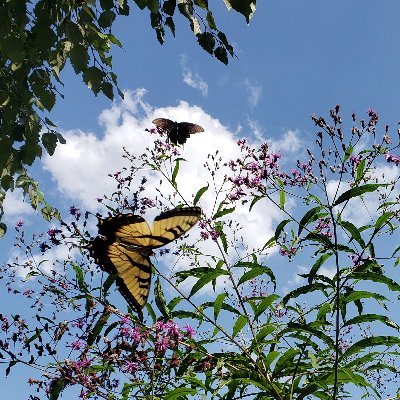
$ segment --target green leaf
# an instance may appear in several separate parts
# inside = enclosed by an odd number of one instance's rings
[[[272,294],[263,299],[257,306],[256,310],[254,313],[254,318],[258,318],[265,310],[271,307],[275,300],[279,298],[279,296],[278,295]]]
[[[350,320],[346,321],[343,326],[357,325],[358,324],[363,323],[376,322],[380,322],[386,325],[397,330],[400,330],[400,328],[395,322],[391,320],[387,317],[382,315],[372,314],[363,314],[350,319]]]
[[[247,317],[243,315],[240,315],[236,321],[233,327],[232,336],[232,338],[236,337],[239,332],[247,325],[248,321]]]
[[[379,283],[385,284],[389,290],[397,292],[400,292],[400,285],[396,282],[393,280],[381,274],[370,272],[357,272],[356,270],[356,272],[349,275],[348,274],[348,278],[356,279],[361,281],[364,280],[368,280]]]
[[[314,291],[321,291],[323,292],[330,287],[326,285],[321,283],[314,283],[311,285],[306,285],[298,288],[290,292],[286,295],[283,297],[282,302],[285,306],[290,299],[295,298],[296,298],[301,295],[308,294]]]
[[[355,343],[346,350],[340,358],[341,360],[346,359],[350,357],[355,354],[362,352],[364,350],[372,347],[373,348],[379,346],[383,346],[387,347],[396,346],[400,345],[400,338],[392,336],[376,336],[374,337],[369,337],[361,340]]]
[[[214,53],[215,57],[220,61],[226,65],[228,64],[228,57],[226,49],[223,47],[219,46],[215,49]]]
[[[344,164],[347,161],[352,154],[353,152],[353,147],[351,144],[346,148],[344,157],[343,162]]]
[[[225,270],[219,269],[215,269],[210,272],[205,274],[196,282],[191,291],[189,297],[193,296],[193,295],[203,287],[210,282],[215,280],[220,276],[224,275],[228,275],[228,272]]]
[[[364,175],[364,171],[366,162],[366,159],[362,159],[358,166],[357,167],[356,174],[356,178],[355,182],[357,183],[362,179]]]
[[[332,256],[332,253],[328,253],[324,254],[320,257],[317,260],[313,265],[308,275],[308,280],[309,284],[311,284],[319,269],[325,262],[328,259]]]
[[[58,139],[56,134],[52,132],[46,132],[42,134],[42,143],[49,155],[51,156],[54,154],[57,144]]]
[[[171,317],[170,316],[170,312],[166,304],[164,293],[163,293],[159,278],[156,279],[154,287],[155,301],[157,307],[162,314],[164,318],[168,319],[168,321]]]
[[[65,389],[66,385],[66,380],[62,378],[58,378],[56,379],[52,379],[50,384],[49,387],[49,400],[58,400],[59,397],[62,391]]]
[[[228,8],[228,10],[230,6],[232,8],[241,14],[246,18],[247,23],[249,23],[255,12],[256,8],[256,0],[224,0],[224,1]]]
[[[184,387],[178,387],[180,388],[173,389],[163,395],[163,398],[167,400],[173,400],[178,399],[184,396],[193,395],[197,394],[197,390],[195,389]]]
[[[102,81],[105,77],[105,73],[103,71],[96,67],[89,67],[83,71],[83,80],[88,87],[88,88],[92,90],[94,94],[98,94],[100,90]]]
[[[99,336],[107,322],[111,314],[107,310],[105,307],[101,316],[95,324],[94,326],[89,333],[87,341],[88,346],[91,346],[99,337]]]
[[[385,225],[390,218],[391,218],[393,214],[390,212],[386,212],[379,216],[379,217],[375,223],[375,227],[373,235],[374,234],[375,234],[379,231],[381,227]]]
[[[198,191],[195,196],[193,201],[193,205],[197,205],[200,199],[205,192],[209,189],[209,185],[207,185],[198,190]]]
[[[227,293],[220,293],[215,300],[214,305],[214,320],[216,321],[218,317],[223,303],[227,295]]]
[[[171,182],[174,188],[177,189],[177,185],[176,178],[179,171],[180,166],[179,164],[181,160],[185,160],[181,158],[179,158],[175,160],[175,164],[171,179]]]
[[[301,353],[300,350],[294,348],[290,348],[285,352],[283,354],[276,362],[274,367],[273,374],[274,377],[279,376],[280,373],[286,369],[291,368],[291,367],[294,363],[294,358]]]
[[[332,205],[333,207],[344,202],[349,200],[352,198],[361,196],[362,194],[376,191],[379,188],[386,185],[378,184],[366,184],[361,186],[355,187],[341,194]]]
[[[284,188],[281,188],[280,193],[280,207],[283,211],[285,209],[285,205],[286,195]]]
[[[198,42],[202,48],[208,52],[208,53],[213,54],[214,49],[215,45],[215,40],[213,35],[209,32],[205,32],[197,35],[197,38]]]
[[[231,207],[233,208],[229,208],[220,210],[216,213],[214,215],[212,218],[214,220],[218,219],[225,215],[232,213],[235,209],[235,207]]]
[[[345,296],[344,295],[343,301],[347,303],[353,302],[367,298],[373,298],[379,302],[383,302],[388,300],[386,297],[380,294],[367,291],[353,291],[349,294]]]
[[[70,55],[70,61],[73,68],[76,74],[78,74],[86,69],[89,61],[89,57],[87,48],[84,46],[80,44],[76,44],[71,48]]]
[[[306,213],[302,218],[299,224],[298,235],[299,237],[302,231],[308,224],[313,222],[318,219],[320,211],[324,208],[320,206],[318,206],[313,208],[306,212]]]
[[[113,274],[109,274],[107,278],[102,286],[102,290],[104,298],[108,297],[107,296],[107,294],[111,286],[115,281],[117,277],[117,275]]]
[[[80,289],[81,290],[86,292],[87,291],[87,287],[84,280],[84,275],[82,270],[79,266],[78,264],[74,263],[73,266],[73,268],[75,272],[78,285]]]
[[[0,238],[2,238],[5,234],[7,231],[7,227],[4,223],[0,222]]]
[[[348,221],[340,221],[339,223],[345,230],[349,232],[351,238],[354,238],[359,244],[362,248],[365,248],[365,243],[361,236],[360,232],[355,225]]]
[[[282,221],[278,224],[278,225],[275,231],[274,237],[276,241],[278,240],[280,235],[282,232],[284,228],[291,220],[287,219]]]
[[[141,10],[143,10],[147,5],[147,0],[134,0],[134,1]]]

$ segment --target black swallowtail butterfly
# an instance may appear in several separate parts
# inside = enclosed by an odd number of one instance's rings
[[[163,118],[158,118],[154,120],[153,119],[152,123],[167,133],[170,141],[175,144],[184,144],[191,134],[194,134],[205,130],[199,125],[187,122],[175,122],[171,120]]]

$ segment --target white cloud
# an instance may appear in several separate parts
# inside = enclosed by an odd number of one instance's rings
[[[44,168],[51,174],[57,189],[80,209],[106,214],[107,210],[97,202],[96,198],[105,194],[110,195],[115,189],[115,181],[106,175],[121,170],[128,162],[121,157],[123,146],[137,156],[145,152],[147,148],[153,148],[154,140],[159,137],[144,130],[152,126],[151,122],[154,118],[161,117],[181,121],[188,121],[199,124],[206,130],[191,136],[180,153],[187,162],[181,162],[177,182],[179,192],[189,203],[199,188],[209,185],[209,190],[202,196],[200,204],[206,215],[211,216],[215,211],[223,197],[225,192],[217,194],[218,188],[214,189],[213,182],[221,182],[229,172],[223,163],[240,155],[235,135],[214,118],[199,107],[190,105],[182,101],[175,107],[154,108],[144,101],[145,90],[125,93],[125,100],[102,112],[99,119],[104,131],[104,136],[98,138],[92,133],[78,130],[62,133],[68,143],[57,148],[53,157],[45,156],[43,160]],[[232,251],[229,255],[230,260],[237,260],[245,255],[247,245],[249,252],[264,245],[273,234],[276,223],[280,220],[280,212],[275,208],[260,200],[249,214],[248,204],[238,204],[235,212],[229,215],[235,223],[240,224],[242,228],[236,235],[228,234],[228,238],[235,243],[236,253]],[[165,183],[160,187],[160,176],[147,169],[139,173],[139,178],[145,175],[148,180],[146,184],[146,196],[153,198],[160,196],[158,190],[162,189],[162,196],[167,197],[174,194],[174,189]],[[167,254],[162,257],[162,262],[177,270],[190,268],[188,257],[177,260],[175,255]],[[200,246],[205,253],[221,257],[218,248],[212,240],[200,242]],[[220,165],[213,178],[204,166],[207,161],[212,167],[213,163],[208,155],[218,152],[215,161]],[[188,240],[194,242],[199,239],[199,228],[195,227],[191,232]],[[242,235],[244,239],[243,247],[236,245]],[[154,217],[157,210],[153,210],[146,218]],[[218,161],[220,156],[224,161]]]
[[[192,88],[199,90],[204,97],[207,96],[208,92],[208,86],[207,82],[196,73],[192,73],[194,72],[189,68],[188,64],[188,60],[187,56],[183,55],[181,57],[181,66],[183,71],[182,75],[184,84],[185,83]]]
[[[257,106],[261,98],[262,94],[262,86],[257,84],[253,84],[249,79],[245,79],[244,83],[246,90],[248,94],[248,100],[249,104],[253,107]]]
[[[27,216],[35,214],[35,212],[29,202],[29,200],[25,201],[22,189],[15,189],[12,193],[10,190],[7,194],[3,204],[5,216],[7,221],[11,222],[15,222],[20,219],[22,219]]]

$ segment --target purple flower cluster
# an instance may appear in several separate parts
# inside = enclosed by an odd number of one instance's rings
[[[394,163],[397,167],[398,166],[400,165],[400,156],[394,155],[395,154],[386,153],[385,155],[386,161],[390,163]]]
[[[281,158],[281,153],[270,153],[268,143],[262,143],[258,149],[252,148],[247,144],[245,139],[242,139],[237,142],[242,154],[242,158],[232,160],[226,165],[236,174],[228,178],[232,183],[233,187],[227,198],[232,201],[237,201],[243,198],[246,194],[246,190],[256,190],[264,194],[268,183],[274,185],[277,178],[285,185],[305,187],[313,177],[312,165],[311,161],[301,164],[298,160],[297,165],[298,169],[294,169],[289,173],[281,171],[278,162]]]
[[[315,230],[316,232],[329,238],[333,237],[332,236],[331,229],[330,231],[331,225],[330,221],[331,222],[329,218],[321,218],[317,220],[317,225],[316,223]]]
[[[211,219],[201,219],[198,224],[201,230],[200,235],[203,240],[206,240],[211,237],[212,240],[216,241],[219,237],[219,233],[212,227],[212,223]]]

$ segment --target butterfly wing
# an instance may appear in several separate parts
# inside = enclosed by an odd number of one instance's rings
[[[152,228],[152,234],[149,245],[153,248],[156,248],[167,244],[183,235],[197,223],[201,215],[201,207],[186,207],[184,208],[170,210],[162,213],[155,218]]]
[[[129,248],[118,242],[109,243],[98,237],[89,243],[87,247],[91,256],[94,258],[96,263],[107,273],[117,275],[116,283],[119,291],[130,305],[141,315],[141,310],[146,303],[150,292],[151,276],[151,263],[148,255],[142,254],[135,250]]]
[[[136,247],[145,247],[149,246],[149,239],[151,236],[151,231],[148,224],[143,217],[129,213],[130,214],[118,214],[115,216],[104,219],[99,219],[99,234],[106,237],[109,242],[118,241]]]
[[[177,144],[183,144],[186,142],[190,135],[198,132],[202,132],[205,130],[199,125],[188,122],[182,122],[178,123],[168,119],[160,118],[156,118],[158,119],[152,120],[153,124],[167,132],[169,138],[172,143]]]
[[[153,124],[162,129],[168,132],[175,128],[176,130],[177,128],[177,122],[175,122],[169,119],[163,118],[157,118],[152,121]]]

